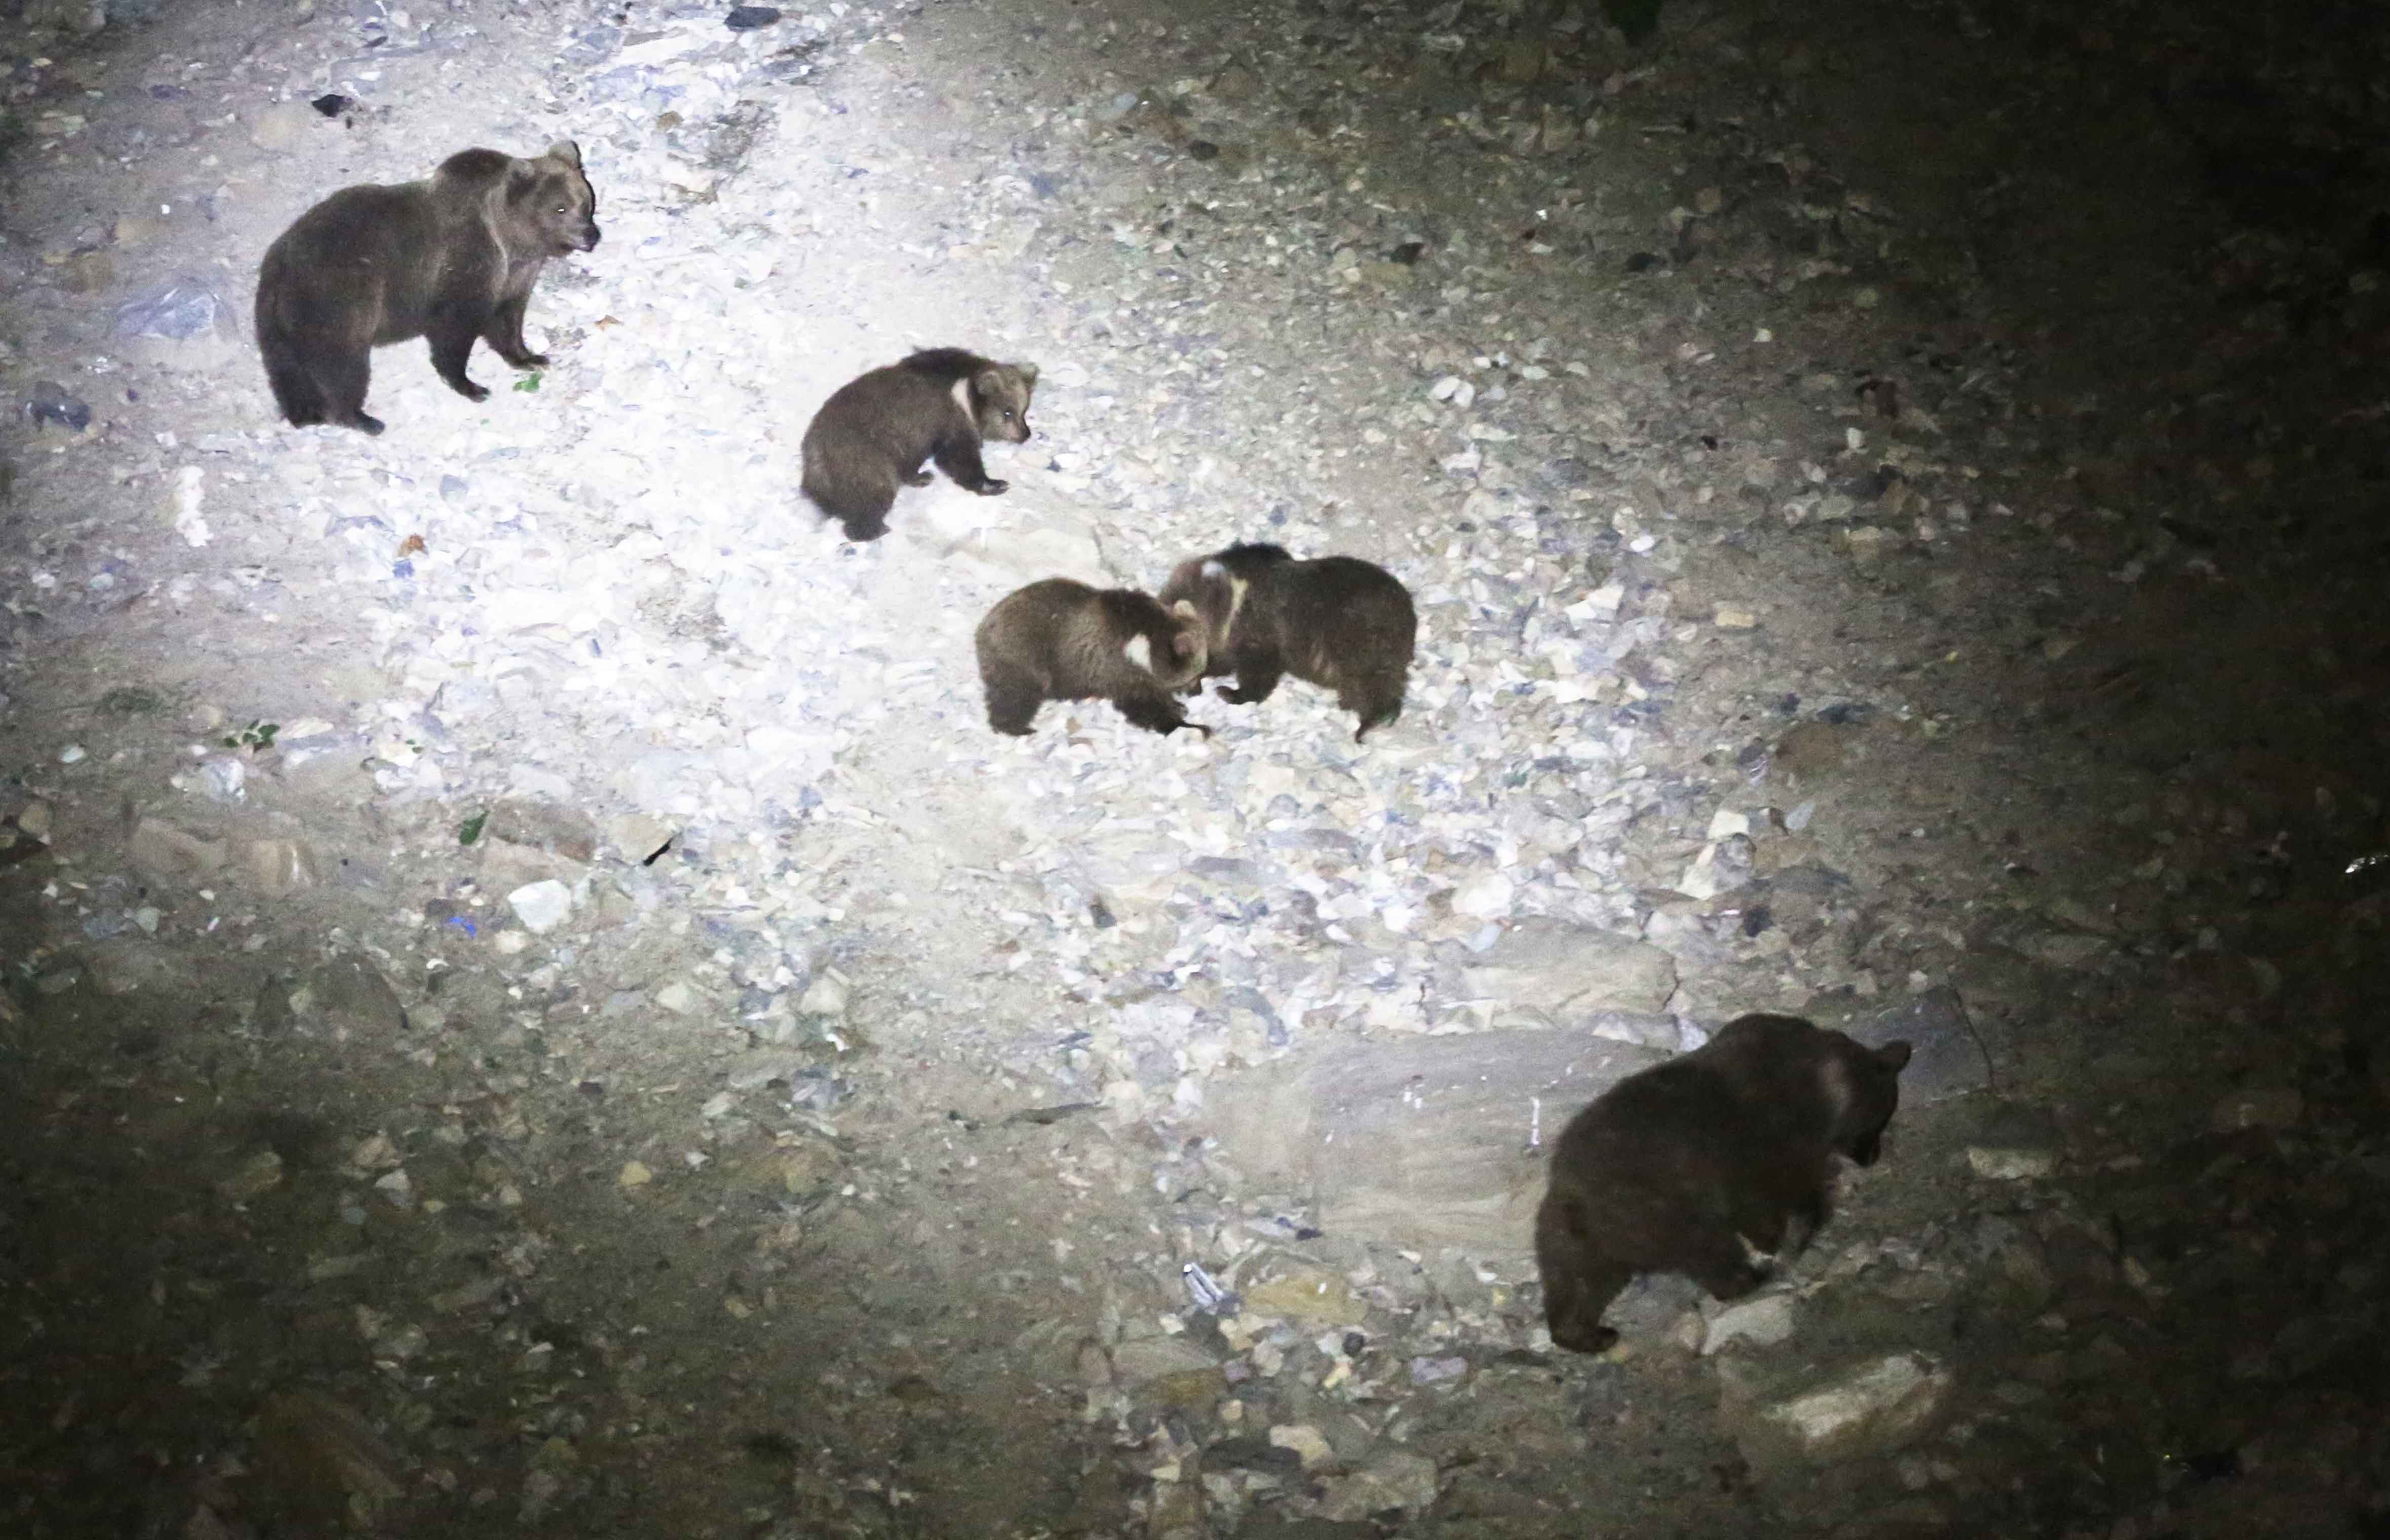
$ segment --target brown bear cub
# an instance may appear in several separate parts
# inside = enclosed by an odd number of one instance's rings
[[[929,459],[963,489],[983,495],[1001,494],[1009,483],[986,476],[979,444],[983,441],[1022,443],[1032,437],[1027,416],[1038,372],[1034,365],[1003,365],[955,347],[918,351],[900,363],[869,371],[834,391],[816,415],[804,434],[803,491],[828,515],[840,520],[849,540],[867,541],[882,536],[899,485],[926,486],[933,480],[922,464]]]
[[[1834,1155],[1870,1166],[1898,1100],[1897,1075],[1909,1060],[1910,1046],[1898,1040],[1874,1049],[1796,1018],[1754,1013],[1730,1021],[1703,1047],[1622,1081],[1571,1119],[1552,1151],[1548,1189],[1536,1218],[1535,1240],[1549,1330],[1559,1347],[1585,1353],[1602,1353],[1618,1338],[1600,1315],[1635,1275],[1658,1272],[1684,1273],[1719,1300],[1744,1296],[1770,1277],[1775,1254],[1799,1251],[1829,1215]]]
[[[1416,635],[1416,615],[1408,591],[1391,573],[1369,562],[1343,556],[1299,561],[1275,544],[1243,544],[1178,565],[1159,596],[1164,603],[1191,602],[1208,625],[1206,675],[1235,674],[1238,686],[1217,690],[1221,699],[1239,704],[1266,700],[1285,674],[1336,691],[1340,706],[1359,715],[1356,741],[1377,725],[1394,720],[1401,711]]]
[[[521,331],[529,294],[550,258],[594,250],[599,239],[593,190],[583,173],[577,145],[562,140],[533,160],[475,148],[451,156],[427,180],[393,186],[366,185],[341,189],[307,211],[269,247],[261,263],[254,324],[269,382],[282,415],[296,427],[328,423],[380,434],[385,424],[364,412],[371,348],[426,336],[435,370],[455,391],[477,403],[490,393],[464,372],[474,340],[481,338],[514,368],[538,368],[549,360],[528,350]]]
[[[1099,590],[1069,579],[1052,578],[1027,584],[997,602],[977,628],[975,643],[991,726],[999,733],[1025,737],[1039,707],[1046,701],[1106,698],[1131,724],[1164,735],[1185,725],[1209,736],[1210,728],[1187,721],[1175,698],[1183,687],[1201,679],[1205,661],[1204,625],[1189,605],[1167,608],[1147,594],[1128,589]]]

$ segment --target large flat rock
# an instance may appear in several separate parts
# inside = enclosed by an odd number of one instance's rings
[[[1031,474],[1015,481],[1009,492],[990,498],[966,493],[941,479],[931,489],[912,494],[912,507],[900,499],[896,520],[911,515],[910,537],[925,543],[943,562],[961,567],[1008,587],[1047,577],[1069,577],[1102,589],[1123,581],[1111,571],[1095,520],[1088,511],[1042,476]],[[991,475],[1007,477],[1007,470],[991,468]]]
[[[1508,930],[1465,969],[1466,986],[1472,996],[1494,1003],[1496,1026],[1575,1026],[1606,1013],[1646,1015],[1662,1011],[1677,988],[1674,958],[1666,951],[1631,937],[1539,916],[1522,920]]]
[[[1570,1115],[1616,1082],[1672,1056],[1572,1030],[1519,1030],[1393,1041],[1354,1043],[1279,1061],[1227,1078],[1207,1094],[1207,1107],[1224,1155],[1250,1182],[1309,1197],[1324,1230],[1343,1238],[1423,1249],[1453,1247],[1482,1260],[1529,1256],[1533,1213],[1544,1187],[1544,1154]]]

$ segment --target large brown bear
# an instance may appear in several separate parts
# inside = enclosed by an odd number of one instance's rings
[[[1874,1050],[1801,1019],[1755,1013],[1730,1021],[1703,1047],[1622,1081],[1571,1119],[1552,1151],[1548,1190],[1536,1215],[1535,1239],[1550,1335],[1562,1349],[1599,1354],[1616,1341],[1617,1331],[1600,1324],[1603,1311],[1636,1274],[1683,1273],[1719,1300],[1746,1295],[1770,1277],[1775,1255],[1798,1251],[1828,1217],[1836,1156],[1872,1165],[1898,1101],[1897,1075],[1910,1059],[1910,1045],[1896,1040]]]
[[[598,246],[595,200],[575,144],[561,140],[536,159],[520,159],[482,148],[458,151],[422,182],[346,187],[309,209],[268,248],[261,264],[255,311],[256,332],[271,388],[283,416],[295,426],[332,423],[379,434],[385,424],[364,412],[371,348],[426,336],[439,377],[469,401],[483,401],[489,392],[466,376],[466,364],[477,337],[516,368],[544,367],[548,359],[530,352],[521,334],[528,294],[549,259]]]

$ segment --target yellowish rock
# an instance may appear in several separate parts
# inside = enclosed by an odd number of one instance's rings
[[[1290,1449],[1298,1455],[1304,1469],[1309,1469],[1332,1458],[1332,1450],[1318,1429],[1306,1424],[1281,1424],[1270,1428],[1268,1438],[1272,1447]]]
[[[1214,1367],[1176,1371],[1157,1376],[1138,1387],[1137,1394],[1142,1401],[1190,1411],[1211,1405],[1220,1398],[1227,1385],[1221,1371]]]
[[[1355,1297],[1343,1277],[1324,1270],[1304,1268],[1253,1287],[1245,1292],[1245,1314],[1281,1316],[1311,1328],[1358,1325],[1366,1316],[1366,1306]]]

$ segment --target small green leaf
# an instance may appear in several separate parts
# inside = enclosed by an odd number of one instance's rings
[[[536,371],[524,376],[517,380],[513,388],[518,393],[535,393],[540,388],[543,376]]]
[[[470,816],[461,825],[459,832],[460,845],[472,846],[482,835],[489,815],[483,812]]]

